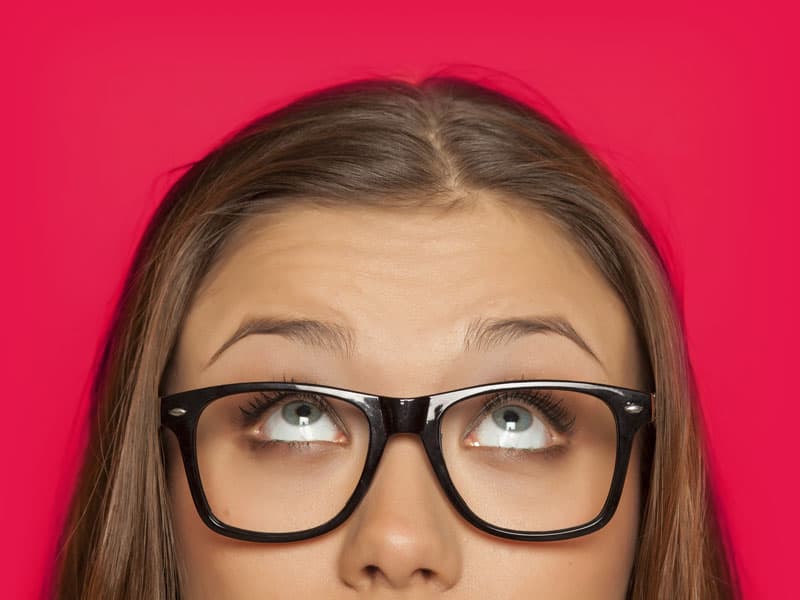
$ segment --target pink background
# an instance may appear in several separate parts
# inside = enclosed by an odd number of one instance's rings
[[[123,14],[100,3],[28,14],[17,6],[0,27],[4,64],[2,72],[3,232],[3,390],[0,447],[3,469],[2,597],[36,598],[75,471],[91,363],[137,239],[170,178],[167,170],[197,158],[237,125],[308,90],[367,74],[415,77],[452,64],[477,64],[502,71],[537,89],[630,186],[668,252],[685,308],[691,356],[697,371],[713,449],[717,485],[724,503],[747,598],[787,598],[796,594],[800,498],[797,470],[800,411],[794,376],[798,327],[796,146],[798,105],[795,18],[781,7],[759,2],[754,10],[734,9],[729,2],[697,10],[644,9],[636,5],[549,4],[494,2],[475,8],[455,3],[374,3],[268,8],[259,3],[214,9],[189,2],[158,8],[141,4]]]

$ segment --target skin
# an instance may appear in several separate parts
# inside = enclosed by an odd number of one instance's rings
[[[641,389],[642,366],[632,324],[621,300],[598,272],[561,231],[536,211],[493,200],[483,193],[478,202],[444,213],[428,209],[300,208],[255,220],[227,249],[195,297],[180,333],[174,365],[166,383],[166,393],[225,383],[291,378],[378,394],[409,397],[518,377],[584,380]],[[174,436],[170,432],[168,477],[179,551],[185,570],[186,598],[403,598],[506,599],[539,598],[624,599],[634,557],[640,516],[639,447],[636,443],[620,504],[610,524],[595,533],[566,541],[533,543],[505,540],[479,531],[457,513],[438,484],[418,437],[395,435],[389,441],[369,491],[352,516],[340,528],[314,539],[286,544],[258,544],[225,538],[205,527],[192,503]],[[277,335],[250,335],[228,347],[210,367],[205,364],[246,316],[269,314],[337,322],[355,331],[352,357]],[[492,348],[463,350],[462,341],[468,322],[477,317],[496,318],[554,314],[566,318],[596,354],[599,362],[566,337],[552,333],[527,335]]]

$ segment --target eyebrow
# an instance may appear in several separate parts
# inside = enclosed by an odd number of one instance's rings
[[[351,356],[355,347],[353,330],[338,324],[319,320],[300,318],[286,318],[263,316],[246,317],[237,329],[210,358],[205,368],[207,368],[229,347],[246,336],[256,334],[269,334],[282,336],[309,345]]]
[[[523,336],[541,333],[553,333],[564,337],[570,340],[587,353],[605,370],[605,366],[582,336],[578,333],[568,320],[560,316],[543,316],[508,318],[478,318],[472,321],[466,331],[464,339],[464,350],[473,349],[485,350],[503,343],[508,343]]]
[[[333,322],[303,318],[288,318],[265,316],[245,317],[236,330],[211,357],[204,368],[214,363],[225,350],[246,336],[257,334],[266,334],[277,335],[326,350],[340,353],[346,357],[352,356],[355,348],[355,333],[353,329]],[[568,320],[562,316],[549,316],[517,317],[511,318],[491,318],[479,317],[470,322],[465,332],[463,347],[465,351],[473,349],[485,351],[493,347],[531,334],[548,333],[560,335],[572,341],[606,370],[603,364],[585,340],[581,337]]]

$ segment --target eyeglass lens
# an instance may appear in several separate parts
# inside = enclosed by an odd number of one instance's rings
[[[616,424],[610,408],[595,396],[581,392],[535,388],[519,388],[475,395],[448,407],[441,419],[441,446],[447,472],[459,494],[476,515],[494,526],[521,531],[546,531],[582,525],[598,515],[609,493],[616,456]],[[200,415],[197,428],[197,458],[202,486],[214,517],[230,526],[263,533],[287,533],[317,527],[337,516],[355,491],[367,458],[370,437],[368,419],[357,406],[327,395],[296,390],[263,390],[229,395],[211,402]]]

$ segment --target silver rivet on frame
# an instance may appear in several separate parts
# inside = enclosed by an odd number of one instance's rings
[[[185,415],[187,411],[183,408],[173,408],[168,411],[168,414],[172,416],[179,417]]]
[[[624,408],[625,411],[631,414],[637,414],[643,411],[643,406],[641,405],[630,403],[626,403],[625,407]]]

